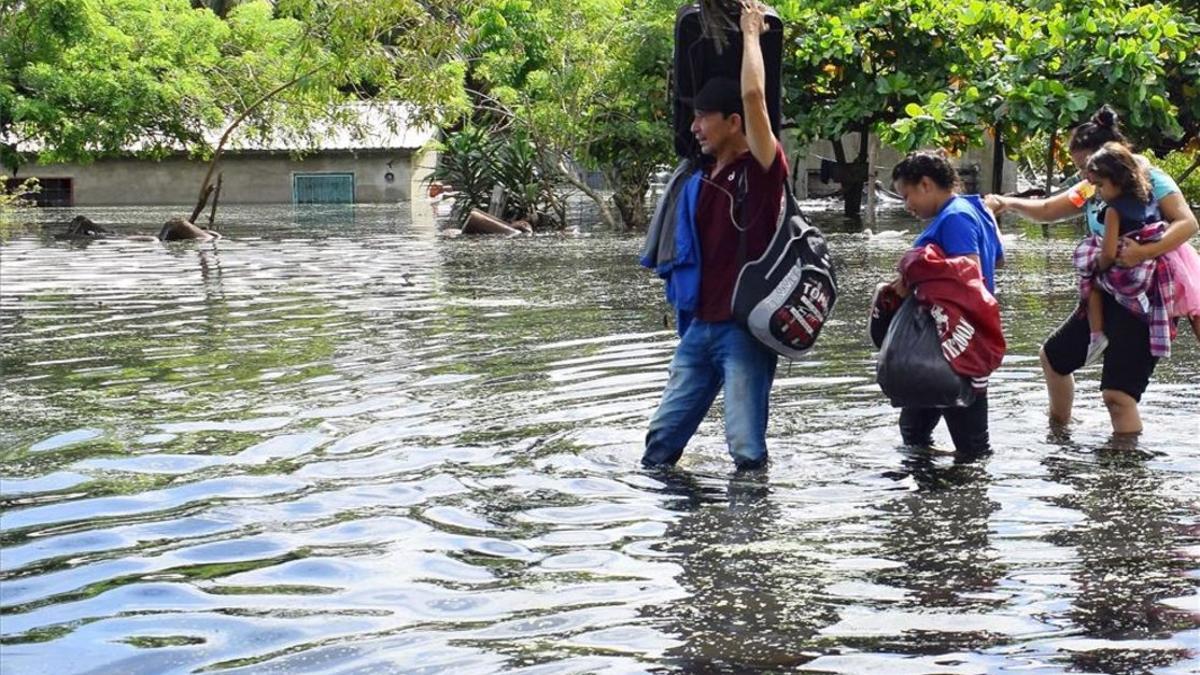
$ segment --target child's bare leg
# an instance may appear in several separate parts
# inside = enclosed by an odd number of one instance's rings
[[[1200,340],[1200,314],[1189,316],[1190,322],[1194,333],[1198,340]]]

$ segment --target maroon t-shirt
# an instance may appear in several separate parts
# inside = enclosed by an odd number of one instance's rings
[[[782,147],[777,143],[775,160],[765,171],[748,150],[723,169],[719,175],[710,175],[702,182],[695,213],[697,231],[700,242],[701,264],[701,282],[696,318],[708,322],[732,320],[732,295],[740,269],[738,262],[739,232],[731,218],[731,198],[737,194],[740,177],[745,175],[746,189],[741,209],[733,209],[732,217],[738,220],[737,225],[745,230],[745,263],[757,259],[765,252],[776,229],[788,167]]]

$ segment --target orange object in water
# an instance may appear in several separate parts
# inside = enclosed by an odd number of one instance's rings
[[[504,221],[478,209],[472,209],[469,213],[468,218],[462,230],[464,234],[491,234],[512,235],[519,234],[523,232]]]
[[[1087,200],[1091,198],[1096,189],[1088,181],[1084,180],[1071,188],[1068,192],[1068,197],[1071,203],[1077,208],[1081,208]]]

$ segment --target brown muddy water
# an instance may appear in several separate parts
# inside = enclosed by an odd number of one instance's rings
[[[973,463],[901,451],[894,411],[877,390],[863,321],[870,288],[890,270],[918,225],[895,212],[881,225],[911,235],[865,238],[820,212],[839,262],[842,290],[836,317],[811,358],[779,369],[769,428],[773,464],[765,475],[736,477],[724,449],[719,406],[701,428],[674,477],[647,474],[637,467],[646,420],[658,401],[676,336],[664,327],[661,283],[635,265],[639,239],[601,234],[505,239],[445,239],[409,222],[408,208],[360,207],[348,209],[228,208],[224,241],[203,245],[113,240],[71,245],[36,230],[16,231],[0,244],[0,668],[6,673],[330,672],[569,673],[794,671],[852,673],[1195,673],[1200,662],[1200,347],[1184,333],[1142,401],[1147,430],[1135,443],[1110,439],[1095,367],[1081,372],[1075,423],[1063,434],[1048,429],[1036,349],[1074,302],[1070,235],[1016,239],[998,281],[1010,351],[989,392],[994,455]],[[123,232],[153,231],[166,210],[89,209],[88,215]],[[74,211],[41,211],[38,218],[65,222]]]

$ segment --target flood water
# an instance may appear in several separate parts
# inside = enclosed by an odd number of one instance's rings
[[[411,223],[407,208],[359,207],[346,210],[224,209],[226,240],[206,245],[117,240],[72,245],[35,230],[14,232],[0,246],[0,509],[0,668],[6,673],[332,672],[564,673],[798,671],[849,673],[1195,673],[1200,665],[1200,347],[1184,331],[1142,401],[1147,431],[1136,442],[1111,438],[1094,367],[1080,373],[1075,423],[1064,433],[1048,428],[1036,346],[1075,303],[1071,237],[1015,240],[998,282],[1010,352],[989,390],[994,455],[973,463],[901,451],[895,412],[878,391],[864,323],[869,291],[889,271],[912,237],[866,239],[826,216],[843,291],[832,323],[811,358],[779,369],[768,430],[772,463],[765,475],[735,476],[725,449],[718,403],[671,476],[638,469],[644,427],[659,398],[676,337],[665,325],[661,283],[635,264],[640,239],[601,234],[507,239],[446,239]],[[171,210],[88,209],[88,215],[123,232],[153,232]],[[913,220],[895,213],[883,227],[917,229]],[[38,217],[65,222],[74,211],[41,211]]]

